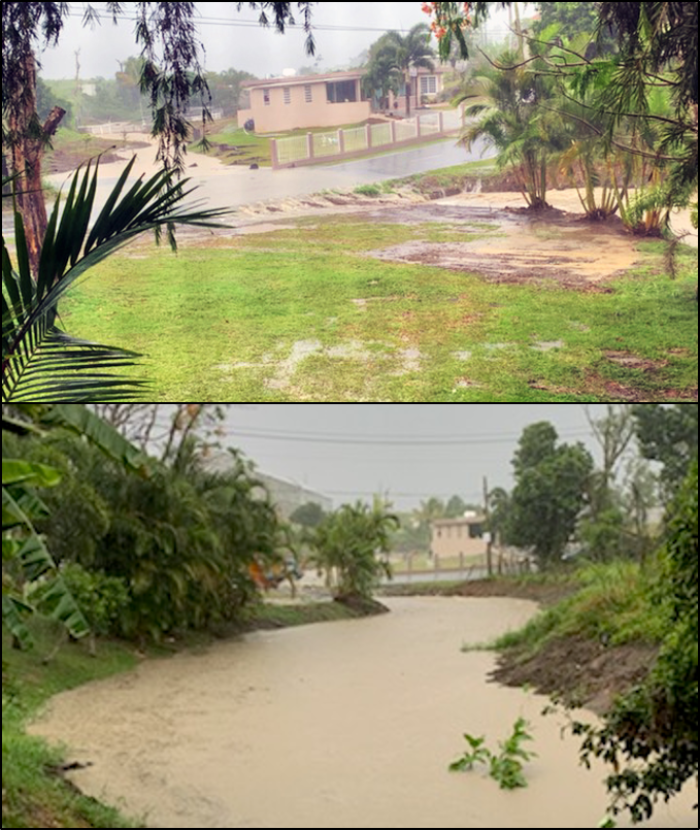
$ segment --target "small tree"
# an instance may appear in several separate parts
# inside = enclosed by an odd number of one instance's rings
[[[369,599],[381,576],[391,574],[388,563],[377,555],[387,553],[390,549],[391,530],[398,528],[399,522],[396,516],[387,512],[387,505],[377,500],[371,507],[359,501],[354,505],[343,505],[340,509],[326,517],[308,536],[308,541],[314,550],[311,560],[326,576],[327,582],[337,600]]]
[[[318,526],[323,520],[326,514],[322,507],[318,504],[314,502],[307,502],[296,509],[290,516],[290,521],[296,524],[309,528]]]
[[[560,117],[541,104],[552,95],[550,80],[544,76],[534,74],[518,64],[519,58],[515,53],[507,51],[500,55],[497,65],[491,65],[479,75],[467,81],[466,87],[452,103],[457,104],[471,102],[464,112],[467,117],[476,119],[462,134],[461,139],[468,150],[478,139],[488,138],[498,151],[497,165],[512,168],[516,174],[524,197],[529,207],[536,209],[546,207],[547,169],[551,153],[562,149],[564,135]]]

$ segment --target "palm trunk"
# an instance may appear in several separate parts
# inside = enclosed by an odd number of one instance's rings
[[[61,107],[53,107],[42,129],[43,137],[33,137],[31,133],[32,122],[36,117],[36,68],[34,54],[29,49],[24,56],[24,72],[27,82],[22,91],[22,98],[14,101],[8,116],[8,127],[12,137],[11,148],[13,173],[20,175],[14,182],[18,208],[23,219],[28,249],[30,269],[35,279],[37,278],[41,249],[47,226],[47,215],[41,180],[41,160],[45,147],[43,138],[54,134],[65,112]]]

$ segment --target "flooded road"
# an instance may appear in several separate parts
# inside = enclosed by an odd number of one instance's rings
[[[122,804],[124,810],[145,816],[149,827],[322,828],[595,827],[606,807],[601,772],[586,772],[577,765],[577,740],[560,738],[560,718],[540,715],[545,698],[485,682],[494,659],[490,652],[461,653],[463,643],[483,641],[524,622],[536,609],[532,603],[512,599],[406,598],[388,600],[393,613],[378,617],[251,634],[239,641],[218,643],[203,653],[145,662],[135,672],[91,684],[55,697],[46,718],[33,726],[32,731],[71,744],[70,757],[94,764],[71,779],[91,795]],[[505,793],[481,771],[449,775],[446,765],[464,751],[463,731],[484,735],[494,750],[520,714],[531,721],[537,758],[527,767],[528,789]],[[657,827],[695,827],[689,801],[659,814]]]

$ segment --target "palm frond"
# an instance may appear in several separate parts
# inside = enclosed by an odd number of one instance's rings
[[[59,196],[51,213],[43,242],[36,283],[32,277],[23,221],[19,213],[15,212],[16,269],[3,239],[2,246],[2,386],[4,403],[37,400],[49,402],[96,402],[106,400],[133,400],[139,397],[145,381],[128,379],[113,371],[134,365],[140,354],[71,337],[56,325],[57,303],[81,275],[139,234],[174,223],[205,227],[223,227],[216,219],[228,213],[225,209],[200,210],[198,204],[183,207],[180,202],[194,189],[184,190],[188,180],[173,184],[173,171],[160,171],[146,181],[141,177],[122,195],[134,163],[135,157],[125,168],[91,227],[90,222],[96,198],[98,164],[74,175],[61,213]]]

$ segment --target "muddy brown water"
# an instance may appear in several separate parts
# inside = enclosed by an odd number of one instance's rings
[[[203,653],[145,662],[135,671],[55,696],[45,717],[31,728],[34,732],[71,745],[70,757],[93,765],[72,775],[74,782],[90,795],[119,803],[129,812],[144,815],[150,827],[321,828],[595,827],[606,809],[601,769],[588,773],[577,764],[577,740],[560,736],[561,716],[541,716],[545,698],[486,682],[495,660],[488,651],[461,652],[463,643],[483,641],[528,619],[536,608],[531,602],[509,599],[391,598],[391,615],[252,634],[238,641],[218,643]],[[537,758],[527,767],[528,789],[505,793],[481,771],[451,775],[445,768],[463,750],[462,732],[486,735],[494,748],[520,714],[531,720]],[[696,827],[688,796],[661,810],[655,827]]]

